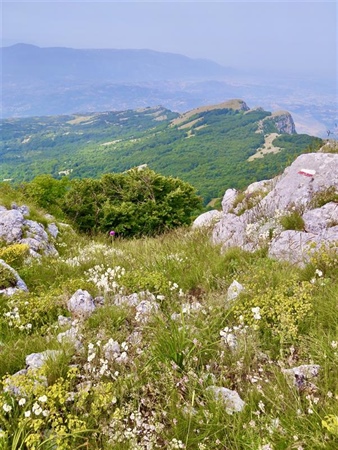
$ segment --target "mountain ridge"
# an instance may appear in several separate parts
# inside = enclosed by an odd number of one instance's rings
[[[15,182],[29,180],[42,173],[49,173],[56,177],[67,174],[74,178],[97,177],[105,173],[123,172],[133,167],[146,164],[152,169],[165,175],[178,177],[196,187],[207,203],[214,197],[218,197],[225,188],[232,186],[239,189],[249,182],[272,177],[284,169],[291,159],[308,150],[316,150],[322,141],[307,135],[296,134],[292,117],[289,113],[277,114],[258,108],[250,109],[243,100],[232,100],[218,105],[197,108],[188,112],[188,116],[175,113],[163,107],[145,108],[134,110],[49,117],[40,117],[21,119],[6,119],[2,121],[3,140],[0,144],[0,156],[3,162],[0,172],[0,179],[14,179]],[[184,122],[176,122],[180,117]]]

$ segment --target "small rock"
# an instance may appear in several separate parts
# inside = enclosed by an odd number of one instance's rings
[[[159,309],[159,305],[155,302],[154,301],[142,300],[136,307],[136,311],[135,320],[138,322],[144,323],[148,322],[149,319],[152,313],[157,312]]]
[[[229,287],[227,293],[227,300],[231,301],[232,300],[236,299],[239,295],[244,289],[243,285],[242,285],[238,282],[235,280],[234,280]]]
[[[87,291],[79,289],[73,295],[68,302],[67,305],[68,310],[76,317],[86,318],[90,316],[96,308],[92,297]]]
[[[245,194],[248,195],[252,194],[258,191],[263,192],[261,193],[266,193],[271,191],[273,186],[273,180],[269,179],[271,180],[263,180],[250,184],[245,191]]]
[[[238,192],[236,189],[227,189],[223,197],[222,202],[222,209],[223,213],[229,213],[229,211],[233,208],[234,202],[237,196]]]
[[[49,225],[48,223],[47,229],[50,234],[53,238],[56,238],[59,232],[58,227],[54,224],[56,223],[50,223]]]
[[[338,204],[334,202],[329,202],[320,208],[316,208],[308,211],[304,213],[302,217],[305,225],[304,228],[306,232],[317,234],[321,233],[324,230],[338,224]]]
[[[25,283],[21,278],[15,269],[14,269],[6,263],[1,258],[0,260],[0,265],[2,266],[12,273],[16,280],[16,285],[13,287],[6,288],[4,289],[0,289],[0,294],[4,294],[8,296],[12,295],[19,290],[26,291],[27,293],[28,289]]]
[[[78,338],[78,332],[77,328],[73,327],[71,327],[71,328],[57,335],[57,341],[62,344],[69,344],[73,346],[77,351],[82,350],[83,346],[81,342]]]
[[[29,208],[27,207],[29,206],[23,205],[18,208],[20,212],[21,212],[23,216],[29,216],[30,212]]]
[[[126,296],[119,295],[115,295],[114,300],[114,304],[118,306],[124,305],[131,306],[136,306],[139,302],[140,301],[139,297],[137,293],[133,293],[133,294]]]
[[[300,390],[304,389],[310,385],[313,386],[308,380],[317,377],[320,369],[320,365],[300,365],[300,366],[288,369],[282,369],[283,374],[285,375],[289,382],[295,386]]]
[[[7,244],[15,242],[21,239],[22,235],[22,230],[24,219],[24,217],[20,211],[16,210],[6,210],[1,212],[0,213],[0,239],[4,240]]]
[[[111,338],[110,338],[108,342],[103,346],[103,349],[105,357],[107,360],[112,361],[116,359],[121,353],[121,351],[119,343]]]
[[[242,400],[237,392],[223,387],[209,386],[206,391],[211,391],[215,398],[223,403],[228,414],[231,414],[235,412],[241,412],[245,406],[245,402]]]
[[[60,327],[69,326],[71,326],[72,322],[72,319],[70,317],[62,316],[64,315],[59,315],[58,318],[58,323]]]
[[[39,353],[33,353],[26,356],[26,362],[27,370],[39,369],[40,368],[44,365],[47,359],[52,358],[50,359],[54,359],[63,352],[56,350],[46,350],[46,351]]]

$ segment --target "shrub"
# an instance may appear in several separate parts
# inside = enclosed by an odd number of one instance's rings
[[[250,286],[247,294],[243,296],[243,300],[235,304],[233,311],[238,320],[242,320],[246,324],[262,330],[267,328],[271,330],[274,336],[278,337],[282,341],[295,339],[298,335],[299,329],[302,323],[310,316],[312,312],[311,293],[313,289],[313,285],[308,281],[299,282],[295,276],[290,276],[289,279],[275,286],[268,286],[265,292],[251,293],[258,288],[253,282],[250,295]]]
[[[303,219],[301,215],[298,211],[294,211],[280,218],[280,222],[284,229],[287,230],[294,230],[303,231],[305,226],[305,224]]]
[[[311,207],[314,208],[319,208],[330,202],[334,202],[338,203],[338,193],[335,187],[331,186],[326,189],[322,191],[316,193],[313,197],[311,203]]]
[[[19,267],[23,264],[25,259],[29,252],[29,246],[26,244],[13,244],[3,248],[0,248],[0,259],[2,259],[8,264],[14,267]]]
[[[63,209],[70,219],[74,220],[79,230],[90,233],[97,232],[107,233],[112,229],[120,236],[127,237],[159,234],[182,225],[187,225],[191,223],[192,215],[196,210],[201,208],[201,200],[196,194],[192,186],[176,178],[162,176],[148,169],[140,171],[135,169],[121,174],[106,174],[99,180],[86,179],[73,181],[70,190],[64,198]]]

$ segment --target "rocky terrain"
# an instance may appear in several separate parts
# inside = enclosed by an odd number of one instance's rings
[[[269,249],[269,256],[294,263],[304,265],[311,258],[311,252],[320,249],[335,247],[338,240],[338,198],[336,192],[338,188],[338,155],[327,153],[302,154],[286,169],[282,175],[271,180],[265,180],[251,184],[242,194],[232,189],[226,190],[222,203],[222,213],[218,211],[210,211],[196,219],[194,227],[217,222],[213,229],[213,243],[222,243],[223,249],[237,246],[249,251],[255,251],[260,248],[267,245]],[[290,229],[283,229],[282,222],[289,223]]]

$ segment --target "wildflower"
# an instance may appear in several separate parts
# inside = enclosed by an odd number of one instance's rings
[[[111,230],[109,233],[110,236],[114,237],[116,233],[114,230]]]
[[[32,411],[33,411],[35,415],[40,415],[42,413],[42,409],[40,405],[36,402],[33,404]]]
[[[21,398],[18,402],[19,405],[22,406],[26,403],[26,399],[25,398]]]
[[[12,410],[12,406],[11,406],[6,403],[3,405],[3,410],[6,412],[10,412]]]
[[[95,358],[96,354],[97,353],[91,353],[89,356],[88,354],[87,361],[90,362]]]
[[[47,396],[45,395],[41,396],[38,398],[39,401],[43,403],[47,402]]]
[[[27,411],[25,411],[24,414],[26,418],[29,418],[31,414],[31,411],[29,410]]]
[[[261,400],[258,405],[259,409],[264,413],[265,411],[265,406],[263,402]]]
[[[253,307],[255,308],[251,308],[251,312],[252,311],[254,315],[254,319],[256,320],[260,320],[261,318],[260,311],[260,307]]]
[[[331,346],[334,350],[335,349],[338,347],[338,341],[333,341],[331,342]]]
[[[319,276],[317,277],[322,277],[323,276],[323,272],[321,270],[317,269],[315,271],[316,276],[317,275]]]

